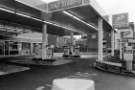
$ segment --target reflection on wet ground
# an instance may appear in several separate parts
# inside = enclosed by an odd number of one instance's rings
[[[113,74],[100,71],[95,69],[91,67],[93,62],[96,60],[94,59],[90,59],[86,60],[80,60],[77,62],[71,63],[66,65],[51,67],[37,67],[30,69],[32,70],[21,72],[14,74],[3,76],[0,77],[0,90],[51,90],[51,85],[53,80],[57,78],[78,78],[91,79],[95,81],[95,84],[96,90],[135,90],[135,79],[131,77],[122,76]]]

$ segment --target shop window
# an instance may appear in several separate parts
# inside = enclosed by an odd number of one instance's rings
[[[2,55],[3,57],[4,53],[4,42],[2,41],[0,41],[0,57]]]
[[[132,46],[132,43],[128,43],[128,46]]]
[[[4,26],[5,25],[0,23],[0,31],[5,31]]]
[[[10,41],[9,47],[10,45],[9,49],[10,55],[18,55],[19,54],[18,47],[18,42]]]
[[[22,55],[30,55],[31,46],[30,43],[24,42],[22,42]]]
[[[9,55],[9,41],[5,41],[5,55]]]

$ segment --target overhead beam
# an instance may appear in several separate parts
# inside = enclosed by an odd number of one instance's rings
[[[37,10],[39,10],[43,12],[48,12],[48,4],[46,3],[42,0],[15,0],[15,1],[23,4],[33,8]]]
[[[98,61],[102,61],[103,59],[103,19],[102,18],[98,18]]]
[[[44,23],[55,26],[61,28],[66,29],[64,30],[69,30],[73,32],[77,32],[83,34],[85,32],[79,31],[78,30],[68,27],[66,27],[62,25],[60,25],[57,23],[49,21],[44,21],[40,19],[30,16],[17,12],[3,8],[0,8],[0,10],[5,12],[17,15],[23,17],[30,19],[31,19]]]
[[[77,32],[81,34],[84,34],[84,32],[82,32],[82,31],[71,28],[72,27],[62,25],[55,22],[49,21],[44,21],[44,23],[45,23],[56,26],[60,28],[62,28],[66,30],[69,30],[73,32]]]
[[[67,15],[80,22],[86,25],[92,29],[98,31],[97,27],[94,26],[82,20],[76,16],[72,14],[67,11],[63,11],[63,13]]]

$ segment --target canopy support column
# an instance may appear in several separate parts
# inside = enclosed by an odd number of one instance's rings
[[[47,35],[48,37],[47,32],[47,24],[44,23],[42,29],[43,30],[42,37],[42,60],[48,59],[47,58],[47,47],[46,47],[48,43],[48,39]]]
[[[122,45],[122,40],[120,38],[120,59],[124,58],[123,57],[122,52],[123,54]]]
[[[30,48],[31,46],[30,52],[32,56],[33,54],[33,43],[30,43]]]
[[[102,61],[103,59],[103,20],[104,19],[100,18],[98,20],[98,61]]]
[[[74,44],[74,36],[73,38],[74,34],[72,31],[70,34],[71,39],[71,43]]]
[[[73,54],[73,49],[74,41],[74,37],[73,39],[74,33],[72,32],[70,33],[71,41],[71,46],[70,46],[72,54]]]
[[[114,56],[115,43],[115,35],[114,37],[115,33],[114,35],[114,30],[112,30],[111,33],[111,55]]]

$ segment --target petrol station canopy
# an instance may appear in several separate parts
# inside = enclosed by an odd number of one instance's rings
[[[103,17],[105,14],[105,13],[95,0],[63,0],[55,1],[51,3],[46,4],[41,0],[0,0],[0,19],[4,20],[13,21],[21,24],[25,24],[29,26],[35,27],[38,28],[34,30],[41,32],[43,30],[39,29],[42,28],[42,24],[45,23],[48,25],[48,31],[49,33],[58,34],[63,34],[68,31],[72,31],[78,33],[94,33],[98,31],[98,19],[99,17],[103,19],[103,27],[105,31],[109,31],[113,29],[112,28],[110,24],[105,20],[104,21]],[[15,15],[16,17],[13,16]]]

